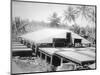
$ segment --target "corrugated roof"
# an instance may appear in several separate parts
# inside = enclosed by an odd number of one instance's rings
[[[25,45],[21,46],[12,46],[12,49],[19,48],[17,49],[22,48],[27,48],[27,46],[23,46]]]
[[[95,50],[97,49],[94,47],[88,47],[88,49]]]
[[[95,58],[95,53],[91,51],[87,50],[83,51],[76,51],[85,55],[87,55],[91,57]]]
[[[67,32],[71,32],[72,36],[72,38],[77,38],[82,39],[82,43],[92,43],[90,42],[77,34],[67,29],[66,30],[64,29],[50,28],[44,28],[46,29],[42,29],[34,32],[31,32],[21,36],[20,37],[24,38],[24,39],[32,41],[36,43],[52,43],[52,39],[55,38],[66,38],[66,34]]]
[[[76,49],[74,48],[58,48],[62,51],[76,51]]]
[[[39,50],[40,50],[51,55],[52,55],[57,52],[60,51],[75,51],[75,48],[39,48]]]
[[[55,48],[39,48],[39,50],[40,50],[51,55],[52,55],[57,51],[59,51],[59,49]]]
[[[18,48],[20,49],[16,48],[18,49],[12,49],[12,51],[32,51],[32,49],[30,48]]]
[[[12,42],[12,44],[21,44],[18,42]]]
[[[25,46],[22,44],[12,44],[12,46]]]
[[[78,63],[80,63],[88,61],[94,61],[96,59],[91,57],[90,57],[86,55],[81,54],[74,51],[58,51],[60,52],[55,53],[66,58],[74,61]]]

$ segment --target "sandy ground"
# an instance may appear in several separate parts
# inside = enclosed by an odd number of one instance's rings
[[[45,62],[46,61],[39,59],[41,58],[37,58],[31,59],[33,60],[26,58],[28,59],[23,58],[25,59],[19,58],[13,58],[12,61],[12,73],[23,73],[36,72],[44,72],[51,71],[50,65]]]
[[[39,59],[41,58],[35,57],[14,57],[12,60],[12,73],[27,73],[34,72],[32,73],[37,72],[47,72],[52,71],[51,65],[45,62],[47,61],[43,60]],[[72,65],[70,66],[71,65],[66,65],[66,68],[63,70],[72,70]],[[60,66],[58,70],[56,71],[61,71],[64,69]],[[65,66],[64,64],[63,66]]]

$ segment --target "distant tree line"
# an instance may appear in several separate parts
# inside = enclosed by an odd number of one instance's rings
[[[30,21],[27,19],[21,19],[21,17],[14,17],[11,24],[11,30],[13,34],[17,36],[17,35],[21,35],[32,31],[37,30],[40,28],[49,27],[48,23],[42,22],[44,21],[38,22],[40,21],[36,21],[32,20],[34,21]]]
[[[42,21],[43,22],[35,21],[34,20],[30,22],[29,20],[21,19],[21,17],[15,17],[13,21],[12,22],[11,29],[12,27],[12,33],[16,34],[17,35],[26,33],[32,31],[36,30],[40,28],[49,27],[55,27],[59,28],[58,27],[60,28],[69,29],[74,32],[87,39],[92,42],[94,42],[95,38],[95,30],[96,32],[95,26],[93,27],[89,27],[88,25],[85,27],[81,27],[81,25],[78,25],[76,21],[76,19],[80,17],[81,15],[81,17],[80,21],[84,19],[88,20],[86,21],[93,23],[91,24],[95,24],[96,20],[95,19],[95,13],[96,15],[95,10],[95,9],[91,7],[93,6],[87,6],[83,5],[85,6],[76,6],[72,7],[74,6],[69,6],[65,11],[64,9],[63,14],[60,18],[56,12],[55,12],[50,16],[48,16],[49,20],[48,18],[49,23],[46,23]],[[69,26],[67,22],[73,22],[74,24],[70,26]],[[61,22],[61,17],[65,18],[63,20],[64,23]],[[28,26],[28,30],[27,28]]]

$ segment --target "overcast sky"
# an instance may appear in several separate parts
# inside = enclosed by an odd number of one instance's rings
[[[62,18],[62,16],[64,12],[64,10],[67,10],[68,6],[72,6],[71,5],[67,5],[53,4],[40,3],[36,3],[24,2],[14,2],[16,1],[12,2],[12,17],[21,17],[23,19],[29,19],[30,21],[34,20],[39,21],[43,21],[48,22],[48,17],[50,17],[55,11],[58,15],[58,16]],[[86,26],[88,23],[84,18],[81,22],[81,18],[80,16],[77,20],[77,24],[78,24],[82,26]]]
[[[63,12],[63,10],[67,9],[68,6],[67,5],[63,5],[51,4],[37,3],[30,3],[26,2],[28,3],[24,2],[13,2],[12,5],[12,10],[13,14],[12,12],[13,17],[18,16],[19,16],[24,19],[34,20],[43,21],[41,20],[46,21],[47,21],[49,16],[52,15],[53,12],[57,12],[58,16],[61,16]]]

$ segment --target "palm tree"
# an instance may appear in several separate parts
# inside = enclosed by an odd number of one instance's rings
[[[64,21],[68,21],[67,20],[70,22],[72,22],[72,21],[76,24],[75,20],[77,17],[77,15],[78,11],[72,7],[70,5],[66,11],[64,11],[64,18],[65,16]]]
[[[90,14],[88,15],[90,19],[90,22],[91,20],[94,24],[96,20],[95,19],[96,16],[95,9],[91,8]]]
[[[88,19],[89,21],[90,17],[93,17],[90,15],[93,15],[95,13],[91,11],[94,10],[90,7],[85,5],[81,6],[78,6],[77,9],[78,10],[80,15],[79,16],[81,15],[83,20],[84,17],[87,21]]]
[[[50,18],[49,16],[49,19],[51,27],[58,27],[60,23],[60,16],[59,18],[56,12],[54,12]]]
[[[25,27],[28,25],[28,20],[21,20],[21,18],[19,17],[15,17],[14,26],[16,35],[19,35],[21,33],[25,33],[26,31]]]
[[[19,28],[21,23],[20,18],[21,17],[15,17],[15,24],[16,36],[19,32]]]
[[[77,7],[77,11],[78,10],[80,15],[79,16],[81,15],[83,17],[81,19],[85,18],[83,19],[85,19],[90,23],[91,22],[92,24],[93,22],[95,26],[95,20],[96,22],[95,17],[95,13],[96,15],[95,10],[95,8],[93,7],[87,6],[83,5],[85,6],[81,6]],[[89,30],[87,26],[86,29],[87,27],[86,34],[87,36],[88,34],[88,39],[96,39],[95,38],[95,33],[94,28],[95,30],[94,26],[92,29],[91,27],[91,31],[89,27]],[[82,33],[82,30],[81,31]],[[92,40],[92,41],[93,41],[94,40]]]
[[[93,7],[88,6],[84,5],[82,6],[80,6],[76,7],[78,12],[78,17],[82,16],[81,17],[81,22],[82,20],[83,19],[87,19],[85,20],[89,22],[90,21],[94,22],[95,18],[94,17],[94,13],[96,12],[93,11]],[[80,34],[82,31],[82,29],[80,29]]]

